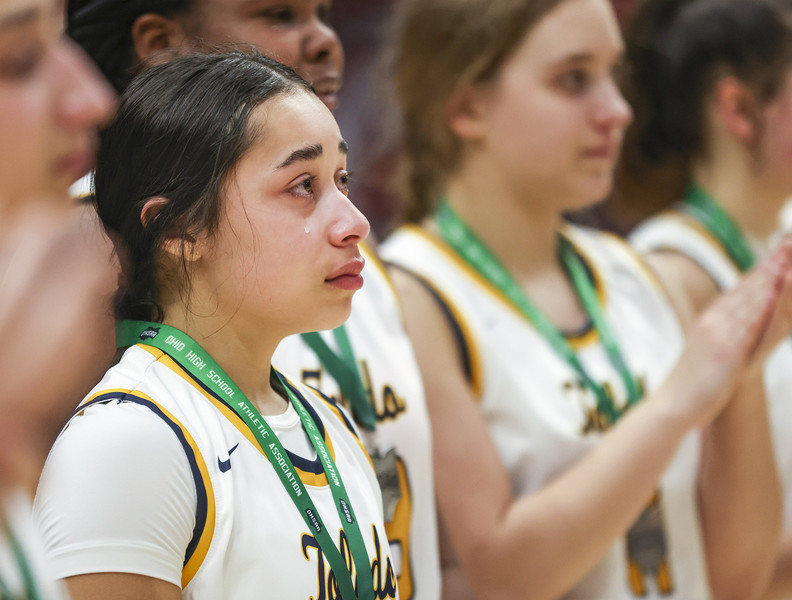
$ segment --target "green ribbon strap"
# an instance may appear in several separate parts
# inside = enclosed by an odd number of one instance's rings
[[[376,417],[370,400],[364,386],[353,350],[345,327],[342,325],[332,331],[341,353],[340,356],[331,349],[319,333],[315,332],[301,334],[302,339],[315,353],[324,367],[338,384],[342,393],[350,402],[352,412],[356,422],[369,431],[374,431],[376,427]]]
[[[20,543],[16,538],[8,523],[3,523],[3,532],[13,554],[21,578],[25,589],[25,595],[21,598],[12,592],[0,576],[0,600],[39,600],[42,598],[35,580],[32,569]]]
[[[211,390],[240,417],[255,437],[320,547],[335,575],[343,600],[374,600],[373,580],[370,562],[356,517],[339,472],[316,424],[304,405],[285,383],[280,374],[271,366],[271,377],[277,391],[284,392],[299,416],[303,426],[323,466],[350,549],[356,571],[356,585],[353,585],[351,572],[337,547],[279,439],[253,403],[249,401],[235,383],[200,345],[180,330],[164,324],[141,321],[122,321],[117,324],[117,346],[123,347],[139,344],[155,347],[169,355],[194,377]]]
[[[566,361],[575,371],[583,383],[596,396],[598,412],[612,425],[621,417],[624,411],[616,406],[605,388],[594,380],[585,369],[565,337],[551,322],[524,292],[502,264],[445,201],[441,201],[434,217],[442,238],[471,266],[502,293],[523,316],[528,319],[557,355]],[[559,234],[558,241],[559,257],[569,275],[578,298],[598,333],[612,365],[619,374],[627,391],[627,408],[635,404],[642,398],[644,391],[641,384],[630,372],[621,354],[611,328],[602,311],[594,285],[581,260],[568,240]]]
[[[755,262],[755,256],[739,227],[723,208],[707,193],[697,185],[693,184],[687,189],[681,208],[702,224],[719,242],[725,251],[741,272],[747,272]]]

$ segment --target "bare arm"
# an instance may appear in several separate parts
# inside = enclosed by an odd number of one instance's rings
[[[693,428],[708,423],[721,409],[735,377],[766,321],[777,277],[768,270],[754,278],[754,293],[729,298],[699,323],[680,363],[663,387],[623,418],[602,440],[598,447],[543,489],[515,500],[508,479],[459,365],[448,363],[456,351],[444,318],[432,298],[417,282],[398,272],[393,275],[405,306],[408,333],[413,341],[425,383],[434,439],[436,486],[440,512],[450,538],[475,593],[480,599],[513,597],[547,599],[559,597],[603,557],[615,539],[625,533],[643,509],[683,436]],[[520,556],[519,569],[514,566],[514,556]]]
[[[171,583],[145,576],[125,573],[95,573],[70,577],[65,580],[72,600],[179,600],[181,596],[181,590]]]
[[[763,600],[789,600],[792,596],[792,532],[787,532],[782,540],[776,559],[770,585],[768,589],[762,597]]]
[[[708,572],[714,600],[759,598],[770,578],[776,555],[782,525],[780,488],[765,405],[762,378],[758,375],[745,382],[722,412],[704,432],[699,480],[700,513],[707,557]]]
[[[438,514],[438,538],[440,553],[440,563],[442,578],[442,600],[476,600],[464,571],[454,550],[441,517]]]
[[[740,385],[722,412],[704,432],[699,480],[700,513],[706,552],[709,578],[714,598],[718,600],[758,598],[770,578],[781,528],[781,493],[773,450],[761,369],[757,368]],[[659,253],[650,258],[653,267],[669,289],[681,290],[695,317],[717,296],[718,290],[703,270],[695,263],[682,255]]]

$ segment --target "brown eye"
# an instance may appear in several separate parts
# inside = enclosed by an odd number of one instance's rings
[[[331,4],[322,4],[318,6],[317,11],[317,18],[324,23],[329,23],[330,19],[331,9]]]
[[[291,190],[292,195],[304,198],[313,197],[315,191],[314,188],[314,177],[309,176],[301,180],[292,187]]]
[[[351,173],[346,171],[342,171],[337,178],[337,186],[339,190],[343,193],[348,196],[349,194],[349,185],[351,177]]]
[[[284,5],[283,7],[274,7],[266,10],[261,13],[261,16],[267,19],[281,23],[291,23],[294,19],[294,14],[292,8]]]
[[[575,68],[561,74],[556,80],[559,86],[564,90],[572,94],[579,94],[584,92],[588,87],[590,83],[590,76],[586,70],[579,68]]]
[[[35,72],[41,61],[43,53],[40,48],[30,48],[26,49],[16,49],[11,55],[4,57],[0,57],[0,77],[11,79],[22,79]]]

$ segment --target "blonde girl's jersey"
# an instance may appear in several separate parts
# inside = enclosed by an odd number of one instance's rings
[[[426,230],[411,225],[398,230],[382,247],[382,258],[414,274],[436,298],[457,337],[460,355],[473,393],[488,424],[489,433],[518,496],[535,492],[576,462],[598,443],[603,424],[593,394],[581,383],[575,371],[556,354],[531,324],[493,287],[472,269],[445,242]],[[635,598],[674,598],[680,600],[701,600],[709,597],[696,497],[699,439],[695,433],[687,437],[661,480],[657,494],[630,535],[615,542],[599,564],[563,597],[567,599],[616,600]],[[591,274],[605,314],[630,370],[651,391],[660,385],[681,351],[683,335],[675,314],[659,284],[625,243],[611,236],[577,228],[568,228],[565,233]],[[616,406],[624,406],[627,396],[620,377],[611,364],[594,328],[590,328],[567,337],[587,371],[610,392]]]
[[[56,576],[66,577],[83,573],[110,572],[135,573],[168,581],[182,588],[182,599],[299,600],[339,597],[334,574],[272,465],[239,417],[166,354],[154,348],[141,345],[130,347],[83,403],[56,442],[47,461],[34,505]],[[366,545],[377,598],[399,598],[383,521],[380,495],[372,466],[346,415],[337,406],[302,384],[289,384],[315,419],[347,490]],[[351,557],[327,479],[293,407],[282,414],[265,418],[283,444],[328,530],[349,565]]]
[[[719,241],[700,223],[690,215],[681,210],[671,209],[648,220],[637,228],[631,235],[630,241],[639,252],[644,253],[658,251],[675,252],[689,257],[712,279],[720,290],[727,290],[736,286],[741,274],[739,268],[732,260]],[[788,336],[769,357],[764,367],[764,382],[776,459],[784,488],[784,522],[787,529],[792,528],[792,434],[792,404],[789,400],[792,387],[792,340]],[[749,243],[755,256],[759,257],[767,253],[767,248],[757,243]]]
[[[32,518],[29,496],[21,490],[15,490],[0,496],[0,598],[9,598],[15,600],[66,600],[66,594],[61,583],[56,581],[49,569],[39,531]]]
[[[363,271],[364,287],[353,298],[351,315],[345,325],[358,363],[358,368],[376,414],[376,429],[372,433],[360,428],[361,437],[374,463],[382,491],[385,523],[402,600],[438,600],[440,596],[440,573],[432,462],[430,428],[422,382],[411,344],[404,330],[401,309],[393,286],[381,262],[366,245],[360,245],[366,264]],[[323,394],[342,404],[347,403],[337,383],[322,365],[313,350],[298,336],[292,336],[280,343],[272,363],[281,370],[320,390]],[[337,354],[339,350],[331,331],[320,332],[326,342]]]

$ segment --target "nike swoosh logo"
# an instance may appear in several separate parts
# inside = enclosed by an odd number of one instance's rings
[[[238,443],[228,451],[229,458],[223,461],[218,456],[218,466],[221,472],[225,473],[231,469],[231,465],[230,456],[238,447],[239,443]]]

